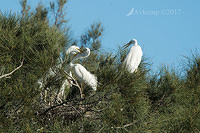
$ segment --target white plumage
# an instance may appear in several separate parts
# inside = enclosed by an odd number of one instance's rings
[[[129,51],[123,63],[123,66],[129,71],[127,72],[134,73],[132,72],[137,71],[137,69],[141,61],[143,53],[141,47],[137,44],[137,40],[135,39],[132,40],[127,44],[124,46],[127,47],[132,44],[134,44]]]
[[[66,52],[67,56],[69,54],[73,54],[74,55],[80,52],[80,48],[77,46],[73,45],[69,47]]]
[[[79,80],[82,82],[84,82],[90,86],[95,92],[97,88],[97,78],[96,76],[92,74],[88,71],[80,64],[73,64],[74,61],[81,58],[85,58],[89,56],[90,54],[90,49],[88,48],[86,48],[85,52],[81,53],[83,54],[77,54],[79,55],[75,56],[73,60],[71,61],[70,66],[73,71],[78,79]]]
[[[92,74],[88,71],[80,64],[74,64],[73,69],[73,70],[75,74],[79,81],[80,80],[82,82],[84,82],[90,86],[95,92],[97,88],[97,78],[96,76]]]

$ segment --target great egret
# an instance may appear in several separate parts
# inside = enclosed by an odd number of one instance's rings
[[[129,51],[129,52],[126,57],[123,63],[123,66],[129,71],[127,72],[134,73],[132,72],[137,71],[137,69],[141,61],[143,53],[141,48],[138,44],[136,39],[132,39],[129,43],[124,46],[124,48],[126,48],[130,46],[132,44],[134,44]]]
[[[73,64],[74,61],[79,59],[82,58],[87,58],[90,54],[90,49],[88,48],[86,48],[84,52],[80,54],[76,55],[70,63],[70,66],[72,70],[73,70],[75,74],[79,81],[80,80],[82,82],[84,82],[90,86],[95,92],[97,88],[97,78],[96,76],[92,74],[88,71],[80,64]]]

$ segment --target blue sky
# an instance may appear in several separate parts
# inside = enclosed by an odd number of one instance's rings
[[[153,64],[152,68],[155,69],[162,64],[167,64],[177,66],[182,59],[184,59],[182,55],[188,56],[191,54],[191,50],[194,51],[197,49],[200,51],[200,40],[199,42],[200,34],[200,1],[198,0],[189,1],[177,0],[167,0],[163,1],[159,0],[155,0],[151,1],[147,0],[100,0],[70,0],[67,4],[67,19],[69,19],[69,23],[74,37],[79,38],[81,34],[85,32],[91,23],[101,21],[105,29],[102,39],[102,49],[105,50],[112,51],[116,50],[119,45],[123,45],[129,41],[134,38],[138,40],[138,44],[142,47],[144,55],[150,58]],[[20,12],[20,5],[18,0],[6,0],[0,4],[0,11],[11,10],[15,12]],[[28,4],[32,7],[35,7],[40,0],[28,0]],[[42,3],[47,3],[54,0],[42,0]],[[127,14],[130,13],[130,15],[128,17]],[[134,11],[131,14],[130,11]]]

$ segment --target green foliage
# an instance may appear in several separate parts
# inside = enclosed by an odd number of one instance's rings
[[[50,9],[53,14],[54,18],[54,25],[58,28],[59,28],[64,24],[62,23],[66,23],[67,22],[64,17],[65,17],[66,13],[64,12],[66,3],[67,3],[67,0],[56,0],[56,4],[55,2],[50,2]]]
[[[81,99],[78,87],[73,85],[72,87],[66,85],[65,90],[66,98],[57,99],[62,85],[68,76],[64,72],[73,57],[65,55],[65,49],[75,41],[71,39],[68,33],[68,27],[63,24],[66,23],[64,10],[67,0],[59,0],[50,3],[50,7],[45,7],[40,3],[35,10],[31,12],[26,0],[21,0],[22,10],[22,14],[4,13],[0,13],[0,76],[11,72],[22,64],[22,66],[11,74],[5,77],[0,79],[0,132],[100,132],[186,132],[200,132],[200,58],[198,54],[193,54],[191,58],[187,58],[186,66],[178,75],[177,70],[162,66],[155,75],[151,73],[148,59],[144,56],[137,71],[131,74],[126,71],[120,64],[124,59],[128,50],[120,48],[116,53],[101,51],[101,41],[104,29],[101,23],[93,23],[88,29],[80,38],[80,47],[89,47],[91,50],[91,54],[88,58],[79,61],[87,70],[98,77],[98,85],[96,93],[90,87],[83,83],[78,83],[82,87],[85,97]],[[46,100],[43,94],[47,91]]]
[[[100,46],[101,48],[101,43],[100,39],[101,39],[100,37],[102,36],[103,28],[100,22],[99,23],[95,23],[91,25],[91,26],[86,33],[81,36],[81,42],[83,45],[84,46],[88,47],[92,50],[90,51],[99,50]]]
[[[30,9],[30,6],[27,5],[27,0],[20,0],[20,2],[22,9],[21,14],[22,12],[22,16],[27,16]]]
[[[13,73],[10,77],[2,78],[0,83],[1,89],[0,99],[1,113],[3,113],[1,121],[5,126],[7,120],[13,119],[13,115],[15,115],[18,111],[24,117],[25,117],[34,113],[31,106],[39,92],[42,91],[38,87],[37,81],[48,69],[56,64],[59,57],[61,51],[65,44],[65,37],[63,33],[56,28],[48,26],[49,25],[43,16],[39,16],[37,10],[36,14],[29,15],[27,14],[21,16],[9,13],[10,14],[0,14],[0,53],[1,75],[5,74],[10,72],[20,65],[20,62],[23,61],[23,65],[20,69]]]

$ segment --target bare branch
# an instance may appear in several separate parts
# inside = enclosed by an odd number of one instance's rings
[[[138,122],[139,121],[135,121],[135,122],[124,125],[121,127],[114,127],[117,129],[123,129],[127,131],[127,132],[129,131],[125,128],[131,126]]]
[[[65,71],[63,72],[72,79],[75,83],[76,84],[73,83],[71,84],[79,88],[80,93],[81,97],[82,100],[83,97],[82,88],[80,87],[76,80]]]
[[[0,76],[0,80],[2,78],[4,78],[11,75],[16,71],[22,67],[24,59],[23,59],[20,66],[19,66],[12,71],[10,73],[6,74]]]

